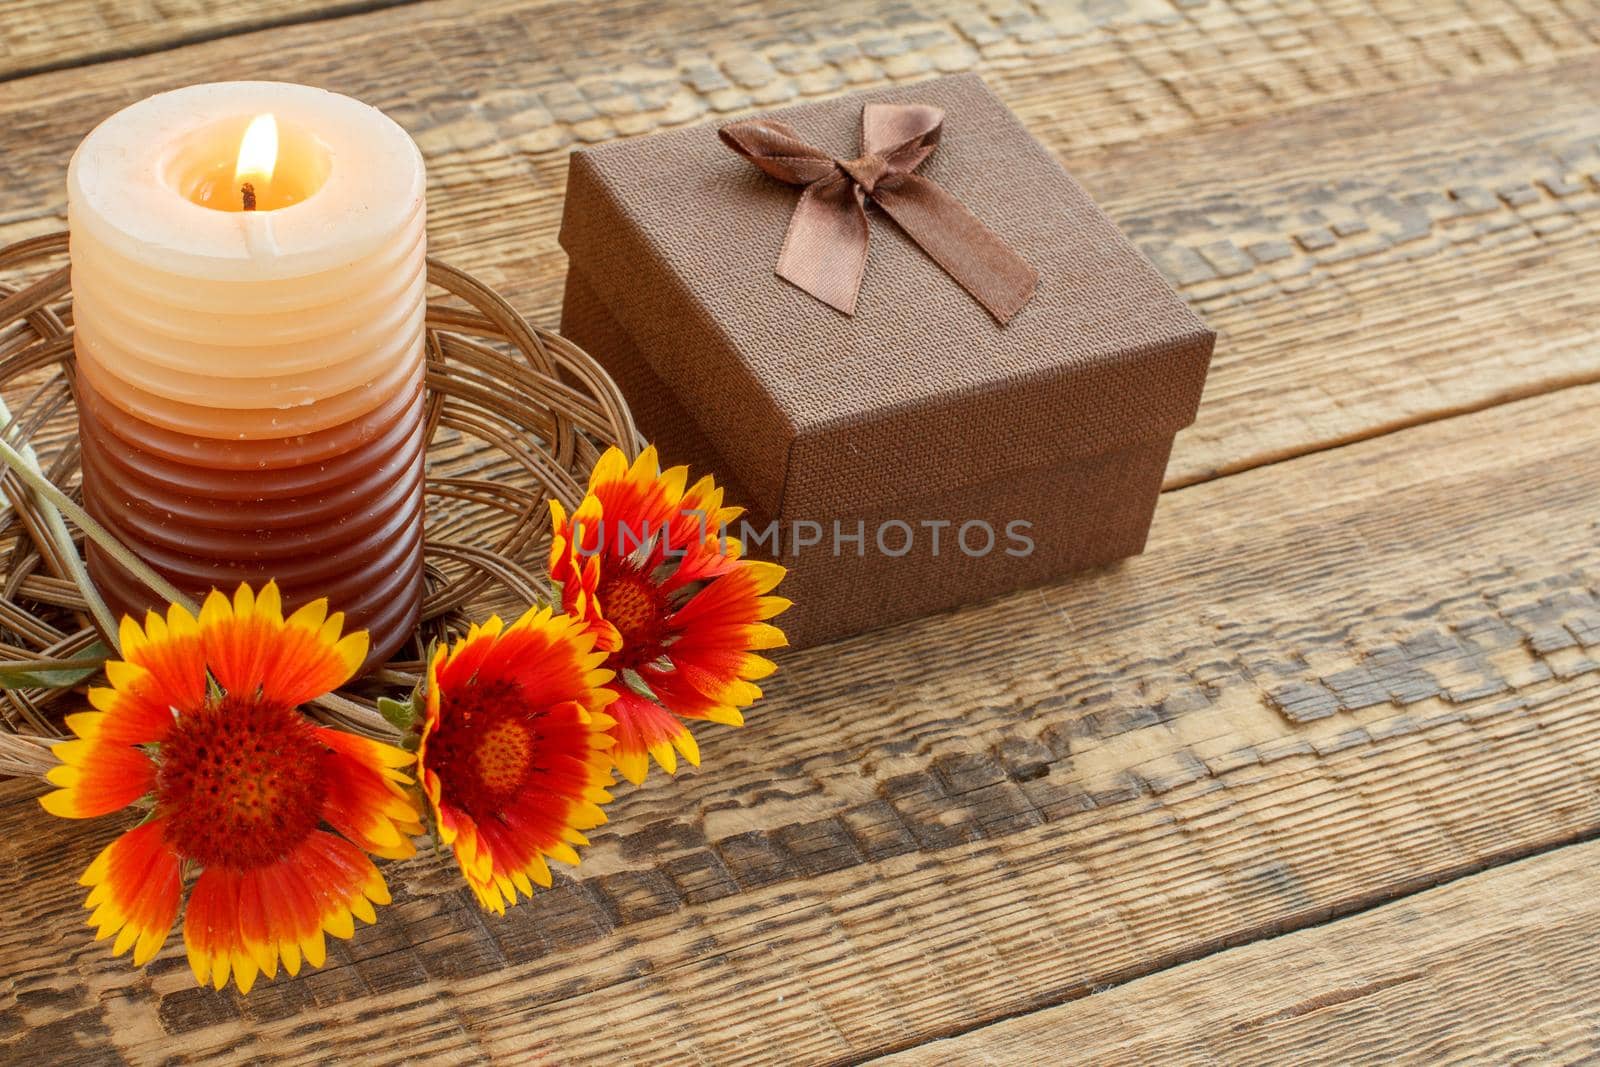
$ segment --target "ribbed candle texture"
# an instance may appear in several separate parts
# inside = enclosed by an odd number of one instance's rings
[[[85,507],[139,557],[196,599],[212,589],[276,579],[289,609],[321,596],[372,636],[371,664],[388,658],[415,629],[422,592],[425,256],[423,170],[419,152],[400,127],[376,110],[337,94],[276,82],[196,86],[150,98],[112,116],[81,144],[68,173],[80,439]],[[115,612],[141,615],[159,599],[92,545],[89,572]],[[272,174],[253,175],[246,197],[235,171],[245,128],[262,113],[274,117],[280,147]]]

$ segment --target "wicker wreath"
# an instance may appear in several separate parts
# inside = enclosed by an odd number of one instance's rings
[[[578,346],[548,330],[530,324],[493,290],[468,275],[430,258],[427,318],[427,494],[423,620],[415,639],[356,686],[322,702],[319,713],[346,726],[380,734],[384,725],[365,686],[383,685],[389,692],[416,684],[427,643],[464,630],[467,621],[552,598],[544,573],[551,532],[548,498],[575,509],[596,459],[612,444],[635,456],[642,447],[629,408],[610,376]],[[96,672],[112,637],[95,621],[79,583],[84,580],[82,532],[64,527],[58,512],[9,467],[0,480],[0,657],[11,683],[0,694],[0,774],[35,774],[54,763],[45,747],[61,733],[61,712],[75,710],[70,683]],[[37,463],[37,471],[75,503],[80,500],[67,235],[60,233],[19,242],[0,251],[0,273],[19,284],[0,284],[0,388],[11,405],[3,439]],[[36,672],[40,685],[24,684]]]

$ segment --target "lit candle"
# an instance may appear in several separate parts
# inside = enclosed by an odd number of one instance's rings
[[[424,172],[420,152],[400,127],[372,107],[327,91],[280,83],[252,82],[193,86],[142,100],[106,120],[82,142],[68,170],[68,199],[85,506],[139,556],[189,594],[276,578],[289,606],[324,596],[373,636],[372,663],[390,655],[415,629],[422,588],[424,301],[425,293]],[[137,613],[158,605],[150,592],[91,547],[90,571],[114,610]]]

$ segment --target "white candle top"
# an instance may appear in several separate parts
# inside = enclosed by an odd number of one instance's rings
[[[224,282],[293,279],[355,265],[391,243],[419,217],[426,189],[419,149],[401,127],[375,108],[327,90],[277,82],[236,82],[191,86],[147,98],[111,116],[90,133],[73,156],[68,173],[69,220],[76,241],[83,238],[145,269],[175,276]],[[268,200],[255,211],[240,210],[234,171],[243,134],[253,119],[268,113],[276,119],[278,152]]]
[[[285,83],[244,82],[193,86],[148,98],[108,118],[81,143],[68,170],[68,198],[75,338],[80,373],[105,402],[136,420],[143,433],[156,429],[211,440],[288,440],[350,424],[417,392],[423,372],[426,280],[425,173],[419,150],[400,126],[371,106],[323,90]]]

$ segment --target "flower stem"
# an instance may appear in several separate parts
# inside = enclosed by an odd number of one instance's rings
[[[63,515],[77,526],[118,564],[168,602],[180,605],[192,613],[198,611],[197,605],[134,555],[112,534],[45,477],[30,446],[25,443],[21,453],[0,435],[0,459],[39,497],[52,506],[43,509],[73,577],[104,634],[115,645],[119,633],[117,624],[105,602],[91,581],[62,522]],[[10,413],[0,400],[0,417],[7,428],[12,424]]]
[[[71,506],[70,501],[45,477],[32,447],[24,441],[20,453],[3,437],[16,423],[4,400],[0,397],[0,457],[32,491],[45,525],[70,576],[81,592],[92,616],[112,647],[117,647],[119,630],[109,608],[89,577],[75,545],[64,523],[59,503],[51,497],[52,493]]]

